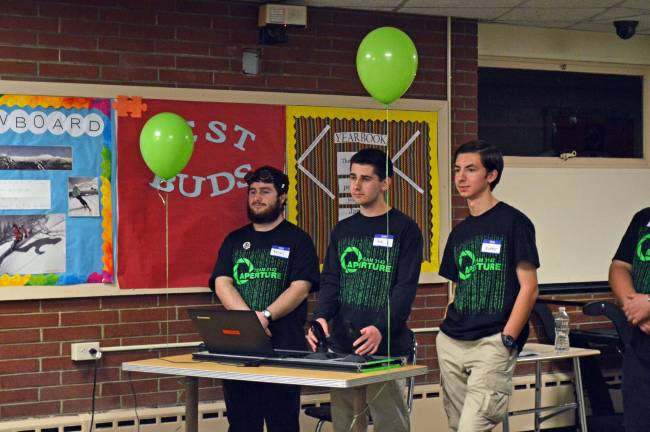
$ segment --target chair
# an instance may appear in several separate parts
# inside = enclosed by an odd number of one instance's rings
[[[317,419],[318,421],[316,425],[315,432],[320,432],[326,422],[332,422],[331,407],[329,404],[321,404],[320,406],[314,407],[309,407],[305,409],[305,414],[310,417]],[[406,399],[407,411],[410,415],[412,408],[413,398],[415,383],[415,377],[411,377],[407,379],[406,388]],[[415,338],[415,334],[411,333],[412,337],[413,348],[408,360],[409,360],[410,364],[415,365],[417,358],[417,342]],[[370,426],[372,423],[372,419],[370,416],[368,423]]]
[[[583,314],[590,316],[606,316],[613,324],[614,328],[588,329],[579,329],[571,330],[570,335],[571,346],[603,350],[603,348],[613,348],[621,355],[624,351],[625,347],[629,342],[632,328],[627,321],[623,312],[616,304],[606,301],[593,301],[582,306]],[[601,370],[598,357],[587,357],[580,360],[583,373],[583,381],[590,403],[592,415],[589,420],[589,429],[613,431],[622,430],[619,417],[616,413],[609,392],[610,387],[615,389],[618,385],[610,385],[606,382]],[[539,302],[535,304],[533,312],[541,322],[546,337],[553,343],[555,338],[554,329],[554,318],[547,304],[553,301],[546,301],[545,303]]]
[[[536,316],[541,324],[544,335],[551,342],[549,343],[554,343],[555,339],[555,331],[554,318],[547,304],[538,301],[534,305],[532,315]]]
[[[616,305],[607,301],[595,301],[584,305],[582,309],[584,314],[590,316],[604,316],[611,320],[615,328],[611,328],[588,330],[577,330],[576,333],[577,342],[583,342],[587,344],[595,345],[602,344],[600,345],[614,346],[620,354],[623,354],[626,346],[630,340],[632,328],[628,322],[622,310]]]
[[[587,330],[575,330],[571,341],[577,346],[582,346],[591,348],[602,349],[612,348],[622,356],[625,349],[630,340],[632,329],[623,312],[616,304],[605,301],[594,301],[583,306],[583,314],[590,316],[606,316],[613,324],[615,328],[610,328]],[[621,414],[616,414],[609,392],[613,388],[620,388],[620,384],[609,384],[605,381],[600,368],[598,357],[583,360],[586,366],[585,381],[591,385],[587,387],[587,392],[591,393],[590,400],[593,413],[589,420],[589,428],[594,431],[605,431],[610,432],[623,431]]]

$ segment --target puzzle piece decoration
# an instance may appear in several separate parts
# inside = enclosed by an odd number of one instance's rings
[[[112,104],[112,106],[117,112],[118,117],[124,117],[129,116],[133,118],[142,118],[142,112],[147,111],[147,104],[142,102],[142,96],[133,96],[131,97],[122,95],[118,95],[116,99]]]

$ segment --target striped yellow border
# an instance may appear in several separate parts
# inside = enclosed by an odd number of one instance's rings
[[[433,222],[431,235],[430,250],[431,261],[424,261],[421,268],[421,272],[428,272],[437,273],[439,269],[439,258],[438,254],[440,234],[439,180],[437,154],[438,117],[437,112],[382,110],[304,106],[286,106],[287,171],[290,181],[290,187],[288,193],[288,218],[292,223],[297,223],[297,161],[295,135],[295,117],[302,117],[339,118],[367,120],[426,122],[429,124],[429,134],[430,152],[429,156],[430,190],[432,214],[430,216]]]

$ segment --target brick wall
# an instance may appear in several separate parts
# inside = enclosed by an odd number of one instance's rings
[[[287,45],[258,46],[257,5],[237,2],[153,0],[145,2],[119,0],[65,1],[4,0],[0,24],[0,79],[9,80],[60,81],[70,82],[359,95],[366,95],[357,78],[354,66],[357,46],[364,34],[381,25],[392,25],[407,31],[417,45],[420,61],[418,74],[406,97],[444,100],[446,96],[446,18],[323,9],[308,9],[308,28],[289,28]],[[76,364],[70,360],[70,342],[100,339],[102,346],[127,345],[197,340],[185,313],[185,307],[209,304],[215,301],[208,295],[187,294],[6,302],[0,305],[0,419],[82,412],[91,409],[92,364]],[[453,141],[455,145],[476,136],[476,100],[477,24],[470,20],[453,20],[453,62],[454,74]],[[123,361],[155,356],[157,351],[105,355],[98,370],[97,409],[127,408],[133,404],[128,376],[118,368]],[[139,397],[138,404],[150,406],[175,404],[183,401],[182,387],[176,379],[134,374],[131,380]],[[421,286],[412,312],[412,327],[437,326],[446,304],[446,286]],[[438,382],[432,335],[420,336],[420,357],[433,371],[421,381]],[[261,52],[261,75],[248,77],[241,73],[242,50],[253,48]],[[201,380],[201,400],[213,400],[222,397],[218,381]]]
[[[406,30],[416,43],[420,57],[418,74],[406,98],[446,99],[446,18],[323,9],[308,9],[308,28],[289,28],[289,44],[277,46],[258,46],[257,5],[225,1],[155,0],[140,2],[121,0],[72,0],[64,1],[4,0],[0,17],[0,80],[49,81],[314,93],[366,95],[356,76],[354,64],[357,44],[370,29],[388,24]],[[0,419],[82,412],[90,410],[93,368],[90,364],[74,364],[70,359],[70,342],[100,339],[102,346],[129,345],[197,340],[184,311],[187,307],[214,303],[208,294],[190,294],[0,302]],[[155,356],[157,351],[105,355],[98,370],[97,410],[132,407],[130,382],[139,396],[138,404],[149,406],[177,404],[184,399],[178,379],[134,374],[131,381],[119,366],[124,361]],[[453,20],[452,63],[453,72],[452,145],[457,146],[477,135],[477,24],[471,20]],[[411,316],[411,327],[438,326],[447,298],[445,284],[420,287]],[[438,382],[433,335],[421,335],[419,357],[432,371],[419,382]],[[244,76],[241,72],[242,49],[260,49],[263,70],[259,76]],[[221,398],[220,383],[202,379],[200,396],[203,401]],[[453,220],[461,219],[466,212],[463,201],[453,197]]]

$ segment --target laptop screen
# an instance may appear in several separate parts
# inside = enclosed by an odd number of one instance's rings
[[[194,325],[210,353],[232,355],[268,357],[276,357],[270,339],[266,334],[254,311],[219,310],[214,308],[192,308],[187,311]]]

